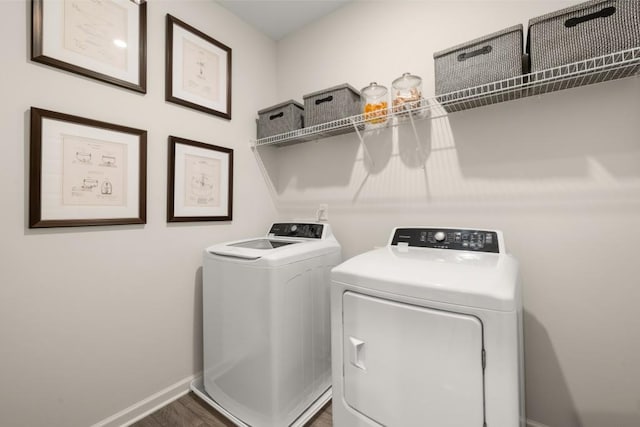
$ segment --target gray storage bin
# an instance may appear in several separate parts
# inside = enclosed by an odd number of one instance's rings
[[[257,123],[257,138],[259,139],[300,129],[304,126],[304,109],[303,105],[293,100],[284,102],[258,111],[259,117]]]
[[[640,46],[640,0],[593,0],[532,19],[529,22],[527,49],[530,55],[531,67],[532,72],[556,67]]]
[[[523,73],[523,25],[517,25],[498,32],[434,53],[435,77],[435,90],[437,95],[444,94],[518,76]]]
[[[305,109],[305,127],[308,127],[356,115],[361,113],[360,92],[348,84],[344,84],[338,86],[308,94],[303,96]]]

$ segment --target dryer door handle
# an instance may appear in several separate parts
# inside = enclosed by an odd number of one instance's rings
[[[350,363],[354,366],[358,368],[366,371],[366,368],[364,364],[365,352],[365,347],[364,349],[365,342],[359,339],[353,337],[349,337],[350,347]]]

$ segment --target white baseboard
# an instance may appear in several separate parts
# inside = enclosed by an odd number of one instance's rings
[[[527,420],[527,427],[549,427],[544,424],[528,419]]]
[[[123,427],[128,426],[154,412],[158,409],[188,393],[190,384],[195,378],[201,375],[201,372],[183,379],[148,397],[109,417],[95,424],[90,427]]]

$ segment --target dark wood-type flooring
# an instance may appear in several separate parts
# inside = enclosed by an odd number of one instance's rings
[[[183,396],[133,424],[131,427],[234,427],[236,426],[228,420],[221,414],[197,396],[192,392]],[[332,411],[331,402],[324,406],[311,421],[307,423],[305,427],[332,427]]]

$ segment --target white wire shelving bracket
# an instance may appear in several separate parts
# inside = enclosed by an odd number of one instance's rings
[[[597,83],[640,75],[640,47],[634,48],[598,57],[499,81],[428,98],[414,103],[407,109],[397,112],[391,108],[386,111],[387,120],[385,124],[370,124],[364,114],[357,115],[309,127],[252,141],[251,145],[255,147],[270,145],[283,146],[356,131],[362,142],[364,133],[370,130],[393,126],[409,121],[415,130],[414,119],[434,118],[455,112],[513,100]]]

